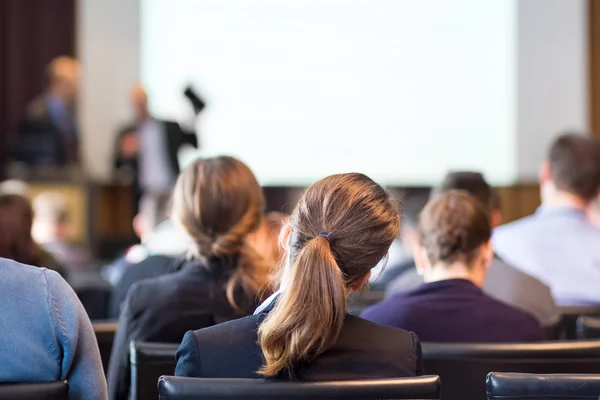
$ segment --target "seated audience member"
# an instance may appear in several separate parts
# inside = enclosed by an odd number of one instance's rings
[[[173,194],[172,217],[177,224],[181,225],[193,240],[193,245],[179,267],[178,271],[138,282],[131,287],[122,308],[108,373],[110,399],[127,399],[130,385],[129,346],[131,340],[180,343],[186,331],[249,315],[253,312],[261,297],[261,290],[269,278],[261,259],[247,242],[248,235],[259,227],[264,207],[263,192],[251,170],[243,163],[231,157],[218,157],[198,161],[189,166],[178,178]]]
[[[2,336],[0,343],[0,382],[34,382],[67,381],[69,386],[68,400],[105,400],[107,396],[106,382],[100,357],[98,346],[92,326],[82,305],[70,286],[54,271],[21,264],[5,259],[0,259],[1,276],[0,281],[0,300],[3,308],[0,329]]]
[[[283,226],[288,218],[287,214],[280,212],[267,212],[263,218],[259,227],[256,231],[251,233],[248,237],[248,244],[253,247],[256,253],[264,259],[264,267],[267,267],[266,274],[272,274],[280,264],[282,260],[282,250],[279,241],[279,235]]]
[[[402,211],[401,238],[402,244],[406,253],[405,258],[401,261],[391,265],[388,263],[382,273],[370,286],[370,291],[383,291],[388,290],[389,286],[393,284],[397,288],[402,288],[409,289],[417,286],[423,282],[421,276],[417,274],[414,262],[413,254],[416,244],[418,220],[418,215],[427,202],[427,196],[419,194],[407,198],[403,205]]]
[[[542,326],[549,326],[555,324],[559,318],[558,312],[549,288],[537,279],[530,276],[511,266],[495,255],[490,266],[484,282],[483,289],[488,295],[529,313],[536,317]],[[481,202],[488,212],[492,227],[498,226],[501,222],[501,216],[499,202],[492,189],[486,181],[481,173],[464,171],[448,173],[440,185],[432,190],[432,197],[450,190],[463,190]],[[405,291],[412,288],[406,286],[405,282],[399,279],[390,285],[390,294],[401,291]],[[413,268],[414,274],[420,278],[422,284],[422,277],[418,275],[416,268]]]
[[[369,178],[361,174],[344,174],[330,176],[315,183],[305,191],[282,233],[282,241],[285,245],[286,254],[279,291],[262,304],[252,316],[187,333],[178,351],[176,375],[192,377],[229,378],[268,378],[324,380],[406,377],[422,374],[420,345],[417,337],[411,333],[374,324],[346,313],[346,297],[350,292],[359,290],[369,279],[370,271],[385,255],[399,231],[400,218],[397,209],[384,190]]]
[[[419,216],[419,240],[415,253],[416,264],[426,283],[410,291],[398,293],[364,311],[362,317],[380,324],[414,331],[422,341],[435,342],[526,342],[544,340],[544,334],[538,322],[530,315],[486,295],[481,289],[489,266],[493,258],[490,220],[486,209],[474,198],[462,191],[448,191],[431,200]]]
[[[559,306],[600,305],[600,230],[587,219],[585,214],[587,206],[598,195],[600,186],[600,141],[592,137],[575,134],[562,135],[551,144],[547,160],[543,164],[540,171],[540,180],[542,204],[534,214],[509,224],[496,228],[493,235],[494,248],[498,255],[516,267],[540,280],[550,287],[555,300]]]
[[[33,211],[28,199],[20,195],[12,194],[2,194],[0,197],[0,257],[10,259],[22,263],[50,269],[59,272],[63,277],[66,276],[66,271],[62,265],[57,262],[54,258],[37,244],[33,239],[31,233],[33,221]]]
[[[70,242],[72,231],[71,221],[68,207],[64,199],[60,194],[47,192],[36,196],[33,202],[34,217],[32,229],[32,234],[34,239],[59,262],[63,265],[70,271],[90,271],[95,270],[96,263],[90,251],[85,247],[76,245]]]

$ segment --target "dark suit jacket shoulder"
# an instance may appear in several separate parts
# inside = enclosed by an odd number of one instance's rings
[[[190,330],[203,328],[221,322],[244,316],[251,312],[237,312],[227,301],[224,280],[219,277],[217,265],[213,269],[199,261],[184,262],[178,271],[137,282],[130,289],[122,308],[112,351],[108,374],[109,393],[110,399],[127,399],[130,385],[129,345],[131,341],[140,341],[180,343],[185,333]],[[255,300],[248,298],[243,310],[254,310]],[[241,299],[238,303],[244,305]]]
[[[312,380],[340,380],[403,377],[415,376],[423,374],[421,363],[421,348],[418,338],[410,332],[378,325],[354,316],[348,315],[336,344],[320,355],[311,363],[300,367],[295,373],[297,379]],[[177,376],[216,378],[261,378],[256,372],[263,364],[262,352],[258,344],[257,328],[266,315],[266,312],[212,327],[187,333],[177,353],[178,362],[176,372]]]

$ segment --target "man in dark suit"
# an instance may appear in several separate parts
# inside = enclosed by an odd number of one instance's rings
[[[77,164],[79,145],[77,124],[75,118],[75,102],[78,90],[78,62],[70,57],[61,56],[56,58],[49,64],[48,69],[49,86],[46,92],[36,98],[27,106],[26,110],[19,123],[17,135],[13,144],[13,155],[16,160],[31,165],[66,165]]]
[[[195,132],[184,132],[177,122],[159,120],[152,117],[148,109],[148,100],[145,90],[140,86],[135,86],[130,93],[130,98],[136,121],[120,131],[117,141],[117,152],[115,160],[115,166],[119,175],[130,175],[136,188],[136,199],[141,199],[140,207],[147,207],[155,210],[156,219],[162,217],[156,214],[164,208],[164,203],[168,200],[171,190],[180,171],[177,154],[180,148],[186,144],[197,147],[197,138]]]

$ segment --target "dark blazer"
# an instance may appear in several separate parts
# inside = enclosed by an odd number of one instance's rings
[[[198,147],[198,141],[195,132],[187,132],[183,130],[177,122],[169,121],[160,121],[164,127],[163,131],[165,136],[166,149],[173,176],[177,176],[180,171],[177,155],[178,151],[183,145],[188,144],[196,148]],[[120,130],[117,140],[117,145],[114,164],[116,169],[118,170],[124,167],[128,168],[132,171],[136,188],[138,184],[138,158],[122,158],[120,150],[121,146],[121,142],[126,134],[137,130],[137,126],[133,123]]]
[[[19,123],[17,130],[17,134],[12,145],[12,155],[18,161],[24,162],[31,165],[45,164],[56,165],[64,165],[68,163],[68,151],[66,147],[66,135],[53,121],[48,107],[46,95],[41,95],[29,103]],[[70,135],[70,146],[73,146],[74,156],[76,162],[78,147],[78,136],[77,129],[73,120],[73,130]]]
[[[129,347],[131,340],[157,342],[180,343],[186,331],[202,328],[250,314],[256,306],[257,299],[245,297],[240,293],[236,293],[236,301],[243,311],[237,312],[232,308],[227,300],[224,287],[227,276],[223,275],[216,260],[208,265],[198,261],[190,261],[182,264],[178,271],[135,283],[130,289],[122,308],[111,356],[108,373],[109,399],[128,399],[130,380]]]
[[[127,266],[121,278],[112,291],[111,296],[108,314],[108,319],[117,319],[120,314],[121,307],[125,300],[129,290],[135,283],[145,279],[157,277],[166,274],[170,269],[176,260],[174,258],[162,255],[155,255],[147,258],[139,263]]]
[[[415,334],[406,331],[381,326],[351,315],[347,315],[338,340],[332,347],[317,357],[312,363],[297,367],[294,372],[296,379],[307,380],[339,380],[408,377],[422,375],[421,350],[419,340]],[[258,314],[186,334],[177,353],[178,360],[175,375],[180,376],[210,378],[261,378],[256,372],[263,364],[263,355],[258,343],[257,328],[274,305],[274,301],[270,306]]]
[[[379,324],[412,330],[425,342],[526,342],[541,341],[545,339],[545,335],[539,324],[533,316],[490,297],[470,281],[462,279],[452,279],[423,284],[412,290],[395,294],[382,302],[368,308],[362,313],[362,317]]]

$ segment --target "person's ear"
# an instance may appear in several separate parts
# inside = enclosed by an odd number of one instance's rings
[[[492,228],[494,228],[501,225],[502,223],[502,218],[500,210],[496,209],[491,212],[491,222]]]
[[[421,244],[417,243],[415,247],[415,250],[413,254],[417,272],[420,276],[424,276],[426,271],[429,266],[429,262],[425,248]]]
[[[485,243],[482,247],[481,252],[482,250],[482,261],[483,267],[487,270],[490,266],[493,260],[494,256],[492,241],[490,239],[489,241]]]
[[[359,279],[352,284],[349,287],[351,291],[358,292],[369,280],[371,276],[371,271],[370,271],[364,275]]]
[[[291,229],[289,224],[285,223],[282,227],[279,236],[279,243],[282,249],[283,249],[288,252],[291,233]]]
[[[548,161],[544,161],[541,166],[539,172],[539,178],[540,184],[542,184],[547,182],[552,179],[551,178],[551,169],[550,164]]]

